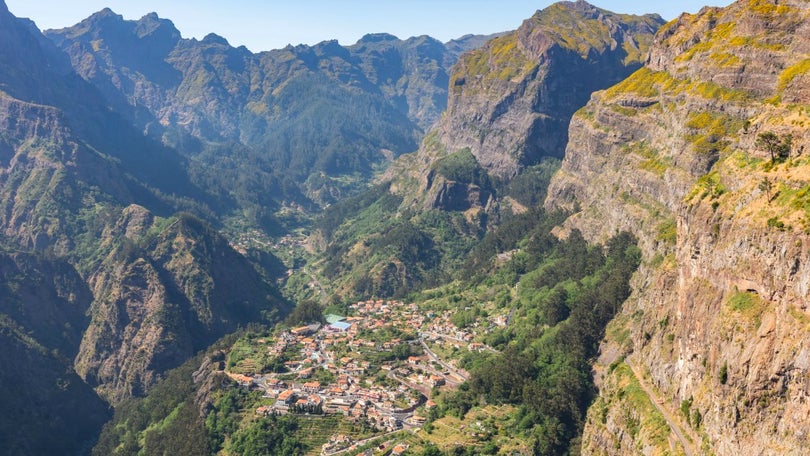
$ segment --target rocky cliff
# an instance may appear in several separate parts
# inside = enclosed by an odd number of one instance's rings
[[[425,137],[416,153],[399,156],[383,174],[381,187],[328,212],[321,227],[325,254],[321,269],[340,294],[363,293],[390,296],[455,274],[460,261],[491,225],[496,225],[504,207],[517,213],[542,203],[545,187],[564,150],[567,123],[574,112],[586,103],[591,92],[623,79],[640,66],[657,27],[664,22],[657,16],[635,16],[614,14],[583,2],[561,2],[537,13],[516,31],[493,38],[479,49],[465,53],[451,71],[448,110]],[[418,256],[409,252],[415,245],[423,249]]]
[[[0,432],[4,437],[4,453],[12,455],[35,454],[76,453],[83,447],[87,449],[97,436],[101,426],[110,416],[110,411],[105,403],[76,373],[72,366],[72,359],[76,354],[88,318],[86,314],[92,298],[87,286],[71,265],[64,261],[24,253],[4,248],[0,255],[0,342],[3,348],[0,352],[0,361],[4,367],[0,375],[0,398],[6,411],[0,419]]]
[[[272,278],[232,249],[226,240],[207,224],[178,210],[188,207],[205,214],[205,192],[189,182],[186,158],[135,130],[123,116],[113,112],[97,89],[74,73],[66,57],[29,22],[17,20],[0,1],[0,204],[0,266],[2,302],[0,312],[4,373],[0,383],[7,418],[2,423],[5,447],[12,454],[47,454],[76,450],[94,437],[108,413],[104,399],[115,403],[130,395],[143,393],[164,373],[220,337],[249,322],[272,321],[287,309],[272,285]]]
[[[577,228],[593,241],[602,240],[622,229],[636,234],[647,259],[634,280],[634,293],[609,331],[596,374],[602,384],[600,395],[590,413],[583,441],[584,454],[620,454],[682,451],[687,454],[802,454],[809,445],[806,424],[810,414],[807,398],[810,393],[807,334],[810,317],[807,301],[810,273],[805,260],[808,254],[807,156],[810,51],[810,5],[805,1],[742,0],[724,9],[708,8],[666,24],[657,35],[645,67],[614,87],[596,94],[572,120],[565,159],[549,190],[547,205],[577,211],[561,230]]]
[[[177,366],[221,337],[248,323],[273,321],[288,310],[279,294],[254,267],[228,245],[227,241],[211,229],[205,222],[186,214],[168,219],[157,218],[141,206],[130,206],[124,210],[118,221],[106,229],[102,236],[103,244],[111,243],[109,254],[87,279],[95,298],[90,310],[91,322],[84,334],[75,364],[78,373],[102,395],[114,404],[128,397],[143,395],[166,370]]]
[[[458,183],[452,183],[435,172],[435,164],[446,155],[467,149],[487,173],[501,181],[508,181],[528,167],[538,164],[545,157],[562,158],[567,140],[567,127],[573,113],[585,104],[593,91],[608,87],[626,77],[641,65],[654,33],[663,22],[660,17],[621,15],[599,9],[583,1],[557,3],[537,13],[514,32],[495,38],[479,49],[463,56],[452,71],[447,112],[417,153],[392,168],[388,176],[395,178],[410,169],[425,196],[425,206],[445,209],[485,207],[492,190],[467,181],[469,197],[452,198],[448,206],[446,195],[458,193]]]

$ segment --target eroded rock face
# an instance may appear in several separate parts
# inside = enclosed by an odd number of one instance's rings
[[[285,310],[270,282],[208,225],[188,215],[177,214],[159,193],[189,196],[198,190],[188,182],[186,168],[177,153],[143,136],[109,108],[97,90],[72,71],[62,54],[31,24],[14,18],[0,0],[0,66],[12,70],[0,72],[0,229],[0,248],[20,259],[43,257],[17,264],[0,261],[4,284],[13,284],[21,277],[30,277],[32,282],[7,287],[3,303],[15,307],[0,311],[12,320],[1,325],[24,337],[9,353],[29,357],[30,364],[21,363],[15,375],[20,378],[42,376],[29,384],[37,401],[9,401],[8,416],[24,413],[35,416],[20,433],[34,435],[63,425],[46,423],[51,403],[45,397],[83,397],[96,427],[107,412],[104,401],[93,392],[90,384],[111,403],[146,391],[157,378],[221,336],[250,321],[273,320],[273,313]],[[82,429],[83,438],[92,439],[94,430]],[[64,419],[61,405],[54,419]]]
[[[127,397],[142,395],[167,370],[177,366],[222,336],[249,322],[270,321],[286,309],[277,293],[242,256],[231,249],[226,240],[200,220],[184,215],[172,220],[156,221],[153,215],[140,206],[130,206],[124,210],[119,222],[105,231],[105,241],[117,244],[89,279],[95,300],[91,308],[92,319],[84,335],[76,361],[77,371],[107,399],[114,404]]]
[[[692,437],[693,455],[709,450],[717,454],[801,454],[808,445],[806,423],[810,415],[808,369],[808,283],[808,215],[803,197],[809,185],[805,149],[810,141],[807,92],[810,7],[806,1],[776,2],[740,1],[724,9],[705,9],[696,15],[685,15],[661,28],[646,66],[625,81],[593,96],[591,102],[573,118],[564,164],[550,188],[546,206],[579,209],[560,231],[576,227],[592,241],[603,240],[619,230],[630,230],[638,236],[646,261],[634,280],[634,292],[603,345],[603,366],[597,369],[603,388],[587,424],[582,451],[588,454],[629,454],[643,447],[651,451],[670,450],[675,438],[654,431],[657,411],[627,402],[627,369],[621,369],[623,355],[660,398],[651,398],[673,414]],[[789,159],[776,163],[756,140],[765,131],[793,140]]]
[[[447,112],[439,127],[442,141],[450,151],[469,147],[480,163],[494,175],[509,179],[523,167],[537,163],[542,156],[562,157],[567,139],[568,122],[575,111],[585,104],[593,91],[609,86],[625,77],[640,66],[652,36],[663,21],[657,16],[640,17],[617,15],[581,2],[558,2],[525,21],[517,31],[491,41],[484,47],[463,57],[453,71]]]
[[[525,21],[518,30],[493,39],[481,48],[464,55],[454,67],[451,76],[447,111],[431,133],[425,139],[416,155],[404,157],[389,170],[387,178],[395,181],[394,189],[412,189],[402,176],[408,176],[419,184],[419,190],[405,195],[406,202],[424,195],[424,206],[442,208],[434,196],[447,194],[448,188],[444,180],[431,178],[437,163],[447,156],[468,150],[482,169],[495,179],[507,182],[527,167],[537,164],[545,157],[561,158],[564,153],[569,122],[575,111],[584,106],[593,91],[608,87],[640,67],[654,33],[663,22],[659,16],[632,16],[615,14],[580,1],[554,4]],[[480,193],[493,191],[478,185],[469,187],[470,195],[455,199],[478,202],[469,206],[477,210],[497,207]]]

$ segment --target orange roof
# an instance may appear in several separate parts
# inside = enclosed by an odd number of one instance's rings
[[[278,399],[278,400],[282,401],[286,401],[287,400],[295,394],[292,390],[286,390],[279,394]]]

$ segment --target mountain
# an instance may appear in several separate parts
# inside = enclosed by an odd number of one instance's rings
[[[810,315],[807,305],[808,264],[807,164],[810,42],[810,6],[807,2],[741,0],[725,8],[705,8],[695,15],[686,14],[664,26],[656,37],[645,66],[620,83],[595,95],[572,119],[566,156],[550,187],[547,205],[576,211],[563,228],[580,230],[592,242],[607,238],[618,230],[629,230],[638,237],[645,259],[633,283],[634,292],[609,330],[597,371],[602,386],[599,398],[591,409],[583,441],[584,454],[625,454],[635,452],[683,451],[687,454],[802,454],[807,448],[808,347],[806,334]]]
[[[3,348],[0,355],[4,368],[0,374],[0,398],[6,411],[0,419],[0,433],[4,441],[4,453],[12,455],[65,453],[74,454],[89,448],[97,437],[101,425],[112,416],[108,406],[74,371],[72,363],[88,319],[86,313],[92,298],[86,284],[71,266],[64,261],[4,249],[0,254],[0,342]]]
[[[2,292],[0,335],[4,341],[4,371],[0,389],[7,419],[0,423],[5,449],[12,454],[51,454],[86,450],[109,415],[108,405],[134,394],[144,394],[162,375],[220,337],[250,323],[272,322],[290,308],[275,288],[273,275],[237,252],[207,223],[183,210],[207,216],[212,195],[191,182],[187,157],[136,130],[125,116],[111,110],[103,94],[73,71],[68,58],[28,21],[16,19],[0,1],[0,229]]]
[[[367,35],[352,47],[330,42],[254,54],[212,34],[201,40],[184,40],[171,23],[152,14],[131,22],[105,9],[73,27],[42,35],[30,21],[16,19],[0,0],[0,336],[3,345],[0,399],[5,406],[0,433],[10,454],[83,453],[89,448],[114,404],[117,414],[94,451],[196,452],[242,447],[228,438],[285,440],[279,428],[253,418],[258,398],[226,381],[221,368],[238,356],[224,353],[246,326],[245,343],[264,352],[265,328],[291,309],[274,285],[273,256],[260,264],[235,251],[217,229],[227,218],[245,218],[282,233],[275,217],[278,210],[331,205],[317,221],[309,242],[316,260],[293,272],[288,291],[340,307],[350,298],[408,296],[449,328],[474,328],[484,351],[447,349],[471,379],[455,391],[442,390],[421,439],[432,443],[433,420],[475,420],[483,438],[510,435],[509,447],[476,441],[467,451],[507,452],[512,446],[541,454],[802,454],[807,445],[810,310],[807,306],[810,209],[807,156],[810,95],[810,5],[804,0],[740,0],[726,8],[707,8],[664,25],[660,17],[617,15],[580,1],[558,3],[538,12],[516,31],[490,38],[466,37],[446,45],[424,36],[403,40],[384,34]],[[358,193],[389,161],[391,166],[371,190]]]
[[[142,207],[131,206],[123,210],[118,221],[106,229],[101,242],[115,245],[87,279],[95,299],[89,311],[92,316],[89,326],[84,333],[75,363],[77,372],[104,397],[115,404],[128,397],[142,395],[168,370],[179,365],[220,338],[250,323],[272,322],[288,310],[279,294],[245,257],[233,250],[225,239],[200,219],[185,213],[169,219],[158,219]],[[123,241],[116,238],[124,233]]]
[[[406,194],[420,198],[410,203],[432,208],[460,211],[475,210],[493,214],[497,211],[495,203],[506,202],[503,197],[509,190],[471,180],[447,176],[447,160],[458,160],[464,154],[471,170],[478,167],[497,183],[506,184],[530,168],[548,160],[562,158],[567,138],[567,127],[572,115],[588,101],[591,93],[616,83],[640,67],[656,30],[663,22],[659,16],[634,16],[614,14],[581,1],[557,3],[537,13],[516,31],[492,40],[483,47],[465,55],[453,69],[447,113],[428,136],[416,154],[407,156],[392,166],[387,176],[395,182],[394,191],[401,187]],[[403,175],[419,186],[417,191],[403,179]]]
[[[327,212],[321,225],[326,251],[322,269],[327,279],[337,284],[340,295],[387,295],[405,293],[416,283],[433,283],[453,275],[463,257],[489,228],[497,225],[499,218],[541,204],[548,181],[563,155],[569,120],[589,99],[592,92],[612,85],[640,68],[656,30],[664,21],[658,16],[618,15],[582,2],[560,2],[538,12],[515,31],[494,38],[480,48],[463,55],[451,72],[448,110],[426,137],[416,153],[404,155],[393,163],[383,176],[384,192],[378,188]]]
[[[307,205],[332,203],[368,180],[372,172],[398,155],[416,150],[422,132],[435,122],[445,108],[449,68],[461,52],[482,43],[482,37],[470,36],[447,46],[425,35],[404,40],[385,34],[369,34],[348,48],[331,41],[253,54],[244,47],[232,48],[224,38],[211,34],[200,40],[183,38],[171,22],[152,13],[136,21],[128,21],[106,8],[73,27],[45,32],[69,57],[77,73],[100,89],[115,109],[126,114],[137,127],[191,157],[192,172],[204,186],[225,195],[216,209],[230,216],[235,204],[260,213],[260,221],[286,201]],[[257,195],[278,195],[272,198]]]

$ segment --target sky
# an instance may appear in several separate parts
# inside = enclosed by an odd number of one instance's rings
[[[71,26],[107,6],[128,20],[136,20],[151,12],[156,12],[160,17],[172,20],[184,38],[201,38],[212,32],[226,38],[232,46],[244,45],[253,52],[282,48],[288,44],[315,44],[325,40],[336,39],[343,45],[352,45],[367,33],[387,32],[403,39],[413,36],[428,35],[445,42],[468,34],[488,34],[516,29],[522,21],[553,2],[548,0],[286,0],[136,0],[4,0],[14,16],[31,18],[42,30]],[[669,21],[683,12],[696,12],[704,5],[724,6],[732,0],[590,0],[595,5],[615,12],[636,14],[657,13]]]

